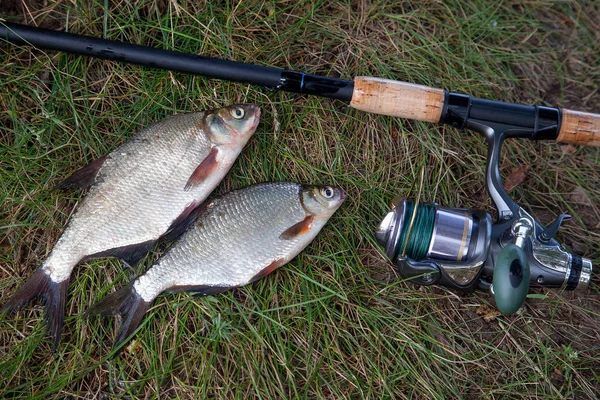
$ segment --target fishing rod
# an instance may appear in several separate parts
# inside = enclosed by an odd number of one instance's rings
[[[40,49],[55,50],[75,54],[237,82],[246,83],[289,92],[308,94],[345,101],[358,110],[379,114],[423,121],[448,124],[458,128],[470,128],[474,123],[503,131],[503,137],[516,137],[537,140],[555,140],[559,142],[600,147],[600,115],[572,110],[540,106],[533,106],[475,98],[468,95],[411,83],[372,77],[356,77],[352,81],[294,71],[213,58],[58,31],[0,21],[0,39],[18,45],[31,45]]]

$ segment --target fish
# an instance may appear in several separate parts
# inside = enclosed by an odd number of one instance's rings
[[[174,243],[170,249],[145,272],[117,291],[105,297],[86,311],[85,315],[121,315],[121,325],[113,348],[119,348],[136,330],[153,301],[162,293],[194,292],[196,296],[213,295],[257,281],[293,259],[312,241],[345,199],[346,193],[340,187],[303,185],[287,182],[275,183],[263,183],[236,190],[206,202],[193,225]]]
[[[211,110],[175,115],[157,122],[144,129],[113,151],[75,172],[57,187],[65,189],[76,188],[89,189],[45,261],[2,307],[1,312],[13,312],[25,306],[34,298],[41,296],[48,332],[53,341],[55,351],[58,346],[63,327],[68,285],[71,273],[76,265],[88,260],[111,257],[119,258],[129,265],[135,265],[159,239],[172,240],[181,234],[195,217],[199,207],[224,177],[256,129],[261,115],[260,107],[252,104],[241,104]]]

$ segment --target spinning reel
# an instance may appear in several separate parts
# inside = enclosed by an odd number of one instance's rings
[[[375,234],[377,240],[402,277],[423,285],[441,285],[469,293],[476,289],[489,290],[493,293],[498,310],[507,315],[515,313],[525,301],[530,285],[569,290],[583,290],[587,288],[591,277],[592,265],[590,260],[568,252],[554,237],[564,221],[569,219],[570,215],[560,214],[549,227],[544,227],[509,197],[501,182],[498,163],[503,140],[507,137],[535,137],[541,130],[554,128],[550,122],[544,127],[540,107],[531,108],[536,120],[534,125],[512,120],[510,124],[498,123],[491,114],[482,120],[469,117],[469,108],[460,107],[454,111],[454,118],[464,126],[482,134],[488,140],[488,153],[486,169],[486,186],[498,213],[498,221],[493,225],[489,212],[444,208],[435,203],[417,204],[405,199],[394,199],[391,212],[384,217]]]

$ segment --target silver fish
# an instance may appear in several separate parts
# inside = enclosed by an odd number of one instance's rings
[[[50,254],[39,268],[3,307],[1,311],[13,311],[26,305],[31,299],[41,296],[45,305],[45,318],[56,349],[62,330],[67,288],[71,272],[78,263],[92,258],[117,257],[132,265],[141,259],[159,238],[167,236],[173,238],[182,233],[195,211],[224,177],[257,127],[260,117],[260,108],[254,105],[235,105],[214,110],[178,115],[160,121],[143,130],[112,152],[77,171],[58,186],[62,188],[91,188],[81,203]]]
[[[343,189],[326,186],[304,186],[293,183],[265,183],[234,191],[201,205],[203,210],[197,220],[159,260],[145,273],[114,293],[109,295],[87,311],[86,314],[122,315],[122,323],[115,347],[119,345],[134,332],[154,299],[165,291],[172,292],[191,291],[203,295],[213,295],[229,289],[245,285],[263,277],[292,259],[310,243],[346,198]]]

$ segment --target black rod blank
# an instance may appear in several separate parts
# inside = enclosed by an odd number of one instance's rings
[[[128,63],[225,80],[252,84],[278,90],[316,95],[348,101],[352,99],[353,82],[340,79],[307,74],[300,72],[292,71],[213,58],[110,40],[17,24],[0,22],[0,38],[17,45],[31,45],[37,48],[58,51]]]

